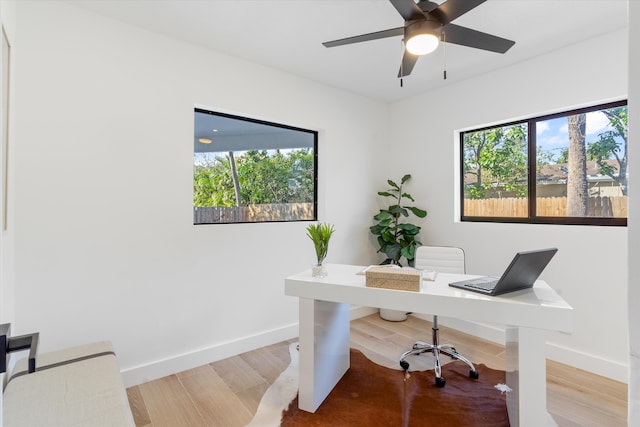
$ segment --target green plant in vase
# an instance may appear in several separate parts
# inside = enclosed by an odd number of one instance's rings
[[[403,186],[412,176],[408,174],[403,176],[399,185],[391,180],[386,181],[391,188],[387,190],[376,193],[380,196],[394,200],[386,209],[381,209],[373,218],[378,223],[370,227],[371,233],[377,236],[379,247],[377,252],[386,254],[386,258],[381,265],[392,264],[402,265],[400,261],[402,257],[406,258],[408,265],[413,267],[416,248],[422,244],[417,238],[422,227],[406,222],[402,222],[403,218],[408,218],[411,213],[419,218],[425,218],[428,212],[418,207],[402,204],[407,200],[415,202],[414,198],[409,194],[403,191]]]
[[[329,240],[334,232],[334,227],[332,224],[320,223],[308,225],[306,229],[307,235],[313,242],[317,258],[317,263],[312,268],[312,275],[315,277],[322,277],[326,276],[326,269],[323,263],[327,255],[328,251]]]

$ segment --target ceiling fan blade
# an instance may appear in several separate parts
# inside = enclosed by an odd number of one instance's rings
[[[438,8],[439,4],[428,0],[420,0],[417,4],[420,9],[424,12],[427,13],[431,12],[437,8]]]
[[[402,63],[398,74],[398,78],[404,77],[410,75],[419,57],[420,56],[412,54],[405,50],[404,55],[403,53]]]
[[[395,36],[402,35],[404,34],[404,27],[400,27],[398,28],[390,29],[346,38],[341,39],[322,43],[325,47],[332,47],[362,42]]]
[[[419,19],[424,19],[425,17],[423,13],[421,8],[412,0],[389,0],[404,19],[406,21],[414,20]]]
[[[434,17],[443,25],[445,25],[466,13],[475,8],[487,0],[448,0],[441,4],[434,10],[429,13]]]
[[[514,41],[453,24],[447,24],[443,29],[443,40],[446,42],[470,47],[500,53],[504,53],[512,47],[515,43]]]

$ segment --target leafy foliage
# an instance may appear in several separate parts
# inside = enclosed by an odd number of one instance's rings
[[[465,175],[470,174],[476,176],[476,181],[468,190],[467,198],[481,199],[486,197],[488,191],[493,187],[502,191],[515,192],[518,197],[525,197],[527,193],[527,129],[525,124],[500,127],[464,134],[464,169]]]
[[[371,233],[377,236],[379,247],[377,252],[384,253],[387,258],[380,264],[396,264],[401,265],[400,260],[404,256],[410,266],[414,266],[415,249],[422,244],[417,237],[422,228],[411,223],[401,222],[402,218],[408,218],[410,213],[420,218],[426,217],[427,211],[414,206],[403,205],[403,198],[415,202],[414,198],[410,194],[403,192],[403,186],[412,176],[408,174],[402,177],[400,185],[391,180],[386,181],[390,187],[387,191],[377,192],[379,196],[391,198],[395,201],[385,209],[381,209],[373,218],[378,223],[370,227]]]
[[[333,224],[320,223],[316,224],[311,224],[306,228],[308,237],[313,241],[317,257],[317,265],[320,266],[326,257],[328,252],[329,240],[334,232],[334,228]]]
[[[203,158],[198,161],[194,169],[194,207],[232,206],[258,204],[312,202],[314,197],[314,156],[311,149],[301,149],[284,154],[277,152],[271,155],[265,150],[251,150],[235,157],[238,178],[240,189],[240,203],[237,204],[229,156],[219,155],[214,158]]]
[[[521,197],[527,197],[527,124],[518,124],[481,130],[464,134],[464,160],[463,164],[465,176],[475,176],[475,182],[465,186],[465,198],[480,199],[491,197],[502,197],[505,192]],[[627,195],[627,176],[628,160],[627,156],[628,140],[628,113],[627,106],[599,110],[609,121],[608,129],[597,134],[597,140],[587,143],[587,159],[597,163],[599,173],[610,177],[619,183],[623,194]],[[536,166],[539,171],[542,166],[552,164],[565,165],[569,164],[569,148],[565,147],[556,152],[546,151],[539,147],[536,151]]]
[[[590,160],[595,160],[599,168],[599,172],[610,177],[615,180],[620,184],[623,194],[627,195],[627,180],[626,173],[628,165],[627,153],[628,143],[628,110],[626,106],[609,109],[602,111],[609,121],[611,130],[600,133],[597,141],[588,144],[587,149],[587,154]],[[606,160],[615,159],[617,163],[618,167],[614,167]]]

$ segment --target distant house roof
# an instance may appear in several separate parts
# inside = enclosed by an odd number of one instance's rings
[[[537,180],[539,184],[546,183],[546,184],[561,183],[565,182],[567,178],[568,167],[567,164],[551,164],[547,165],[543,165],[539,171]],[[610,176],[599,173],[599,167],[595,161],[586,161],[587,173],[587,181],[598,181],[603,180],[608,181],[613,179]],[[606,160],[606,163],[610,166],[617,172],[618,168],[618,163],[614,160]]]
[[[548,164],[543,166],[539,169],[537,181],[540,184],[549,184],[566,183],[568,168],[567,164]],[[595,161],[587,161],[587,177],[588,181],[609,181],[613,179],[606,175],[600,174],[598,166]],[[476,183],[476,178],[474,173],[473,175],[474,169],[465,175],[465,185],[470,185]],[[618,161],[611,159],[606,161],[617,173],[618,167]]]

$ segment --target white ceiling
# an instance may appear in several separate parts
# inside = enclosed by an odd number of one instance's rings
[[[450,44],[419,60],[411,75],[405,78],[403,88],[397,76],[402,52],[401,36],[326,49],[321,42],[402,26],[404,21],[388,0],[97,0],[69,0],[68,2],[128,23],[326,84],[381,100],[394,101],[518,62],[580,41],[627,27],[627,0],[490,0],[457,19],[453,23],[516,41],[515,46],[504,55]],[[447,81],[442,78],[446,58]]]

